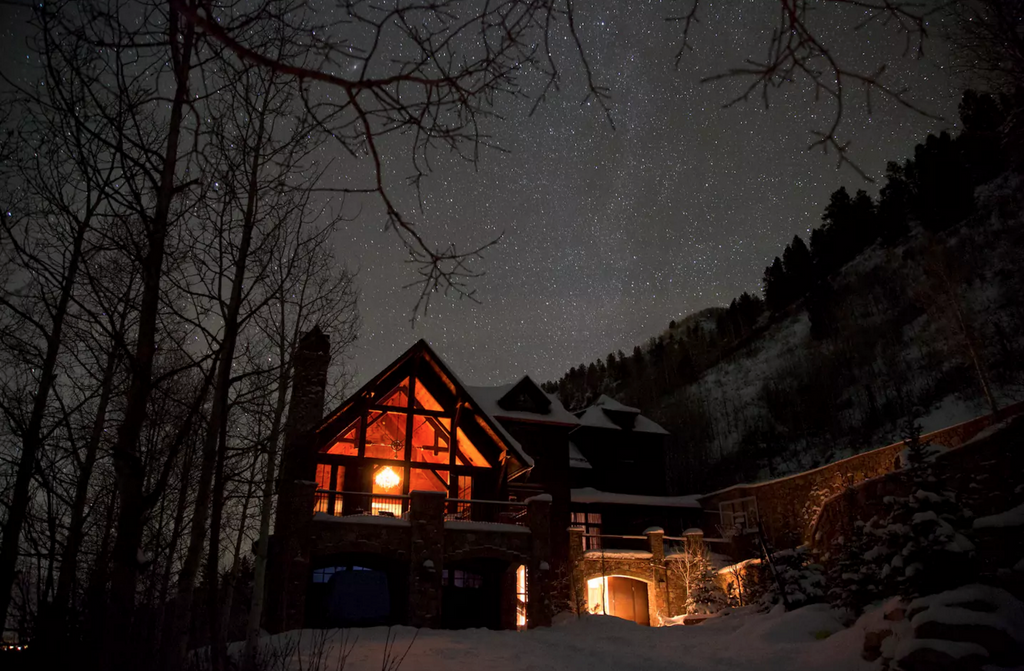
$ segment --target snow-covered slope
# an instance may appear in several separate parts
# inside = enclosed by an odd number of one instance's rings
[[[1024,176],[1010,174],[978,189],[976,215],[942,234],[930,234],[918,228],[894,248],[873,245],[831,278],[832,290],[823,308],[811,309],[803,301],[740,351],[704,372],[698,380],[668,396],[649,414],[680,438],[677,468],[685,469],[687,463],[721,463],[720,470],[745,480],[781,476],[898,440],[907,418],[914,414],[925,433],[989,412],[990,405],[983,382],[998,405],[1024,398],[1024,275],[1018,267],[1024,251]],[[813,337],[812,321],[816,319],[831,335]]]

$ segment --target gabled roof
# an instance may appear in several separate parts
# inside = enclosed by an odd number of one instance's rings
[[[488,387],[466,387],[468,391],[485,411],[499,420],[508,419],[569,426],[576,426],[580,423],[575,416],[564,408],[556,396],[547,394],[527,376],[523,376],[518,382]]]
[[[534,461],[488,410],[453,372],[425,340],[421,339],[389,365],[382,370],[328,415],[316,430],[319,438],[328,439],[345,427],[337,425],[338,419],[360,398],[374,390],[391,373],[411,358],[421,354],[444,376],[462,399],[483,422],[505,448],[515,463],[509,467],[508,479],[511,479],[533,468]]]
[[[601,395],[594,404],[579,413],[579,425],[614,430],[627,430],[640,433],[661,434],[667,435],[669,433],[655,422],[641,414],[639,409],[627,406],[605,395]]]
[[[571,441],[569,441],[569,460],[570,468],[585,469],[592,469],[592,466],[588,460],[584,457],[575,444]]]

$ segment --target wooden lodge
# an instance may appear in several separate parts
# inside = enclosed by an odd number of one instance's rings
[[[419,341],[325,417],[323,407],[330,343],[317,328],[303,337],[298,348],[269,567],[267,629],[403,624],[433,627],[523,628],[549,624],[553,612],[569,608],[609,614],[652,625],[684,612],[685,595],[665,567],[684,530],[699,525],[701,509],[694,497],[665,497],[665,430],[641,414],[606,397],[575,415],[526,376],[497,388],[465,386],[425,341]]]

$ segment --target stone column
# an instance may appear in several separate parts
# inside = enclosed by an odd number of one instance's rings
[[[550,563],[551,559],[550,519],[551,511],[551,495],[540,495],[527,500],[527,519],[531,532],[531,556],[527,569],[527,627],[550,626],[551,622],[553,606],[551,598],[553,576]]]
[[[444,556],[444,514],[445,492],[413,491],[411,495],[409,517],[411,529],[409,580],[408,625],[418,627],[439,627],[441,623],[442,603],[442,587],[441,580]]]
[[[664,530],[657,527],[652,527],[645,532],[651,556],[652,581],[649,585],[648,595],[650,615],[650,622],[652,626],[661,626],[663,618],[669,616],[667,573],[665,565],[664,544]]]
[[[584,570],[585,564],[583,541],[584,529],[570,528],[568,532],[569,542],[569,574],[571,582],[572,593],[574,596],[577,613],[584,613],[587,608],[587,600],[586,583]]]
[[[308,481],[281,482],[279,493],[278,519],[287,522],[285,526],[275,529],[275,533],[271,538],[271,550],[268,558],[266,627],[268,631],[275,633],[303,627],[305,618],[305,599],[310,577],[310,526],[312,519],[316,485]]]

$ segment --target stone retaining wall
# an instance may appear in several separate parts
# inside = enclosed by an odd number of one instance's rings
[[[811,529],[824,502],[859,484],[895,471],[899,467],[898,456],[905,446],[900,442],[856,455],[810,471],[763,483],[733,486],[701,497],[700,501],[706,515],[705,533],[717,537],[720,525],[720,503],[748,497],[755,498],[759,516],[768,540],[777,548],[794,547],[811,540]],[[989,426],[1024,412],[1024,403],[1018,403],[1002,409],[994,415],[987,415],[922,436],[923,441],[952,448],[959,446],[976,436]]]

